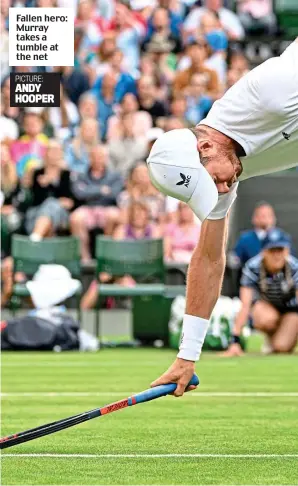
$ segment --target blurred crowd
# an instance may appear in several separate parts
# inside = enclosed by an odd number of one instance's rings
[[[194,126],[206,116],[214,101],[250,69],[248,60],[240,49],[230,49],[231,41],[240,41],[255,30],[268,34],[275,33],[276,23],[270,0],[200,0],[81,0],[77,3],[73,0],[3,0],[1,4],[2,57],[0,138],[1,142],[1,190],[2,258],[9,254],[9,236],[15,232],[27,234],[34,242],[53,235],[72,234],[81,240],[82,262],[88,262],[92,258],[94,234],[100,233],[120,239],[165,237],[165,259],[188,263],[200,231],[198,222],[187,206],[160,194],[150,183],[145,162],[152,145],[159,135],[168,130]],[[12,69],[19,72],[54,71],[61,74],[61,108],[23,108],[10,107],[10,85],[8,61],[9,6],[28,7],[71,7],[75,9],[75,67],[34,68],[18,67]]]

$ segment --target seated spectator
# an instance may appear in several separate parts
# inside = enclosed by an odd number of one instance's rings
[[[176,94],[171,101],[169,110],[171,115],[172,116],[179,119],[185,123],[187,124],[188,122],[186,115],[187,107],[187,103],[186,96],[182,93],[180,94]]]
[[[164,38],[159,34],[155,34],[150,41],[146,46],[147,52],[156,68],[156,72],[158,73],[158,77],[162,84],[167,84],[172,83],[175,76],[175,72],[177,64],[177,57],[174,48],[174,42],[166,38]]]
[[[90,89],[90,85],[88,77],[86,73],[82,69],[69,66],[58,66],[53,68],[54,71],[61,73],[61,81],[66,94],[70,100],[76,105],[81,95]]]
[[[111,139],[108,144],[110,167],[119,172],[123,177],[125,179],[133,166],[140,160],[145,158],[147,154],[147,138],[143,135],[138,135],[134,129],[134,115],[131,113],[127,113],[122,115],[117,122],[117,137]]]
[[[119,226],[114,233],[113,238],[117,240],[134,240],[156,238],[160,238],[160,233],[156,226],[152,225],[150,222],[150,216],[148,208],[143,202],[136,201],[131,203],[128,209],[128,218],[127,223]],[[128,287],[135,286],[136,282],[130,275],[126,275],[119,277],[110,275],[105,272],[103,272],[98,275],[99,282],[104,283],[116,283]],[[93,308],[96,304],[98,297],[97,283],[95,279],[90,285],[81,302],[81,308],[85,310]]]
[[[108,31],[103,34],[103,38],[101,43],[97,52],[94,56],[92,60],[91,65],[95,71],[96,77],[99,77],[105,74],[110,68],[110,64],[111,58],[115,52],[117,48],[116,41],[116,33],[112,31]]]
[[[187,122],[179,118],[173,116],[169,116],[159,123],[159,127],[163,129],[164,131],[165,132],[176,129],[187,128],[188,126]]]
[[[73,133],[74,128],[79,122],[79,115],[78,110],[75,104],[71,101],[69,99],[64,89],[62,83],[60,86],[60,107],[52,107],[48,108],[48,119],[54,130],[54,137],[62,140],[66,137],[68,133]]]
[[[156,124],[156,120],[160,117],[163,117],[167,115],[167,110],[165,104],[161,101],[157,99],[157,86],[153,76],[145,75],[138,80],[137,87],[139,105],[140,111],[146,111],[151,117],[154,126]]]
[[[115,106],[120,100],[116,93],[117,78],[114,72],[107,72],[102,78],[101,83],[95,83],[94,87],[92,88],[91,92],[96,98],[98,105],[98,117],[100,124],[101,136],[104,141],[106,137],[107,124],[109,117],[113,115]]]
[[[19,125],[21,121],[21,113],[19,107],[10,107],[10,77],[6,77],[2,82],[1,87],[1,117],[5,117],[5,119],[11,120],[10,125],[10,127],[14,126],[11,122],[13,122]],[[13,129],[13,139],[17,139],[17,136],[14,136],[15,132]],[[1,135],[2,137],[2,132]]]
[[[83,94],[82,95],[79,100],[78,107],[80,119],[83,120],[87,118],[92,119],[97,119],[98,111],[98,106],[96,98],[92,93],[88,92],[87,92]]]
[[[167,11],[169,19],[169,27],[172,35],[176,37],[181,37],[181,32],[180,32],[183,20],[181,13],[181,7],[178,3],[171,0],[159,0],[159,6]],[[148,24],[148,31],[149,35],[156,31],[156,24],[154,21],[154,13],[149,19]]]
[[[190,83],[191,79],[194,74],[199,74],[203,75],[206,79],[206,94],[213,99],[217,98],[220,91],[219,79],[216,71],[212,70],[205,66],[205,61],[208,55],[206,42],[201,42],[199,43],[195,43],[190,46],[188,50],[188,55],[191,61],[190,67],[182,71],[178,72],[174,80],[173,85],[173,92],[178,94],[182,92]]]
[[[145,34],[146,28],[146,22],[129,9],[126,5],[117,2],[115,5],[115,17],[111,20],[110,29],[116,32],[117,38],[117,47],[123,52],[126,66],[128,66],[128,70],[133,74],[135,74],[138,67],[140,56],[140,51],[139,46]]]
[[[33,167],[41,166],[48,142],[48,138],[44,133],[44,122],[41,113],[29,110],[25,112],[23,120],[23,128],[24,134],[19,139],[12,143],[10,149],[12,158],[16,166],[18,176],[22,177],[27,170]]]
[[[87,54],[88,52],[96,49],[100,43],[102,36],[103,31],[108,27],[107,23],[102,18],[97,15],[94,2],[91,0],[80,0],[78,3],[78,7],[75,22],[75,27],[79,27],[83,30],[84,34],[82,40],[83,50]]]
[[[116,204],[117,199],[123,187],[123,181],[120,175],[116,172],[112,171],[107,168],[108,158],[107,150],[104,146],[99,145],[93,147],[90,153],[90,168],[86,174],[77,174],[73,179],[72,189],[76,199],[80,202],[81,206],[73,212],[70,222],[72,234],[78,236],[81,242],[81,248],[82,260],[85,262],[91,261],[91,257],[89,241],[89,230],[97,228],[103,230],[105,234],[111,235],[113,230],[119,219],[119,211]]]
[[[111,72],[116,77],[115,92],[114,94],[115,98],[115,102],[119,103],[122,99],[125,94],[130,93],[136,94],[136,83],[134,79],[129,72],[123,69],[123,61],[124,57],[122,52],[120,49],[116,49],[111,55],[107,64],[106,73]],[[97,78],[91,90],[96,94],[96,92],[100,92],[103,81],[103,74]]]
[[[245,30],[248,35],[259,34],[275,34],[277,26],[276,18],[273,11],[273,4],[272,0],[239,0],[236,2],[237,8],[237,14]]]
[[[233,340],[225,356],[239,356],[243,354],[239,341],[242,329],[251,314],[254,328],[264,333],[266,337],[267,345],[263,352],[289,353],[293,351],[297,343],[298,333],[298,259],[288,255],[291,243],[289,236],[277,227],[269,231],[262,244],[262,253],[249,260],[244,267],[241,280],[240,295],[242,307],[235,320],[233,332]]]
[[[206,90],[206,80],[204,75],[198,74],[194,74],[191,78],[190,83],[188,87],[185,91],[186,97],[186,103],[187,107],[185,116],[188,122],[193,126],[197,124],[206,117],[212,105],[213,101],[210,96],[204,94]]]
[[[198,32],[197,40],[200,41],[200,36],[201,34],[206,41],[209,49],[209,56],[205,63],[207,67],[215,70],[218,75],[221,85],[225,87],[226,80],[227,64],[226,60],[227,58],[228,38],[220,22],[216,13],[212,11],[207,11],[202,17],[201,22],[201,26]]]
[[[259,202],[255,208],[252,215],[252,220],[253,230],[247,230],[241,234],[234,248],[234,253],[237,257],[239,266],[242,268],[248,260],[257,255],[261,251],[262,243],[267,234],[268,231],[276,225],[276,216],[273,208],[268,202]]]
[[[21,217],[17,209],[15,198],[19,192],[19,183],[15,165],[11,158],[9,148],[7,144],[1,143],[1,208],[1,223],[5,225],[9,235],[21,227]]]
[[[183,263],[189,263],[194,250],[199,240],[200,230],[200,226],[196,220],[193,212],[188,205],[182,202],[179,202],[177,212],[177,221],[168,225],[165,230],[164,234],[165,248],[165,258],[168,260]]]
[[[33,171],[31,177],[31,182],[30,186],[32,195],[32,206],[27,211],[25,217],[25,224],[26,230],[30,237],[34,241],[39,241],[46,237],[54,236],[58,229],[67,229],[69,222],[69,213],[74,207],[74,200],[70,183],[70,172],[64,169],[63,152],[60,144],[55,140],[50,140],[46,152],[44,160],[44,167]]]
[[[128,222],[128,209],[133,201],[140,201],[144,203],[148,206],[150,213],[150,223],[156,223],[162,221],[165,213],[165,197],[155,188],[151,182],[148,171],[147,164],[143,162],[139,162],[136,166],[132,168],[126,185],[126,189],[119,196],[117,200],[121,213],[121,221]]]
[[[240,21],[238,17],[234,12],[229,9],[223,7],[223,0],[205,0],[204,7],[196,7],[189,13],[184,22],[184,29],[186,37],[194,34],[195,30],[199,27],[201,22],[202,16],[206,11],[208,9],[218,14],[221,23],[223,28],[228,36],[229,40],[240,40],[244,38],[244,30]]]
[[[120,225],[115,229],[113,237],[118,240],[133,240],[155,238],[161,238],[161,232],[158,226],[150,223],[150,211],[147,205],[143,202],[136,200],[131,203],[128,209],[128,222],[124,224]]]
[[[2,88],[2,93],[0,107],[1,111],[0,122],[0,141],[8,142],[9,143],[17,139],[19,135],[19,128],[17,122],[13,118],[9,118],[5,113],[8,108],[9,111],[10,105],[10,84],[6,81],[10,78],[6,78],[3,83]]]
[[[172,46],[169,50],[169,52],[178,53],[182,51],[182,44],[181,39],[178,32],[174,33],[171,29],[170,12],[165,8],[157,8],[154,12],[150,21],[148,30],[142,46],[144,50],[150,52],[148,48],[152,42],[156,41],[157,38],[161,39],[165,42],[168,42]]]
[[[78,135],[73,139],[66,142],[64,151],[65,153],[65,159],[69,170],[82,173],[86,173],[88,171],[90,164],[90,152],[93,147],[97,146],[100,141],[99,132],[99,125],[96,119],[86,118],[80,124],[78,131]]]
[[[122,126],[122,115],[130,115],[130,120],[132,124],[131,130],[133,135],[136,137],[145,137],[147,132],[152,126],[152,121],[151,117],[148,112],[138,110],[139,106],[136,98],[133,94],[129,93],[124,96],[120,105],[120,109],[118,115],[111,116],[108,121],[107,136],[107,140],[113,140],[121,138]]]

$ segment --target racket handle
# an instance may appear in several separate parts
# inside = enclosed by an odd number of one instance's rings
[[[149,401],[169,394],[174,392],[177,386],[174,382],[169,384],[161,385],[148,389],[133,396],[129,398],[129,405],[132,405],[140,403]],[[193,385],[197,386],[199,383],[199,378],[195,373],[187,386]]]

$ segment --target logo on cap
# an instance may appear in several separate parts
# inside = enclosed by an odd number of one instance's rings
[[[179,186],[183,185],[188,188],[189,186],[189,182],[190,184],[191,177],[190,175],[186,175],[182,173],[180,173],[181,180],[176,183],[177,186]]]

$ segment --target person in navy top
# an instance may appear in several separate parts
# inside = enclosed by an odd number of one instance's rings
[[[269,229],[273,228],[276,223],[276,216],[273,207],[268,203],[264,201],[259,203],[255,208],[252,217],[252,221],[253,229],[243,232],[236,243],[234,250],[234,253],[238,260],[239,267],[242,268],[249,259],[257,255],[261,251],[262,243]]]
[[[264,333],[267,337],[267,347],[266,351],[287,353],[293,351],[297,343],[298,333],[298,259],[290,255],[291,239],[287,233],[277,228],[270,229],[262,243],[262,252],[248,261],[243,269],[240,285],[240,298],[242,302],[242,307],[235,320],[232,341],[228,350],[225,354],[229,356],[238,356],[243,354],[240,344],[241,331],[251,314],[253,322],[253,327]]]

